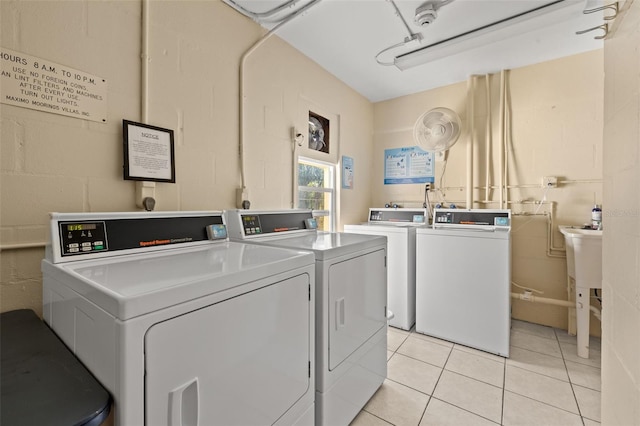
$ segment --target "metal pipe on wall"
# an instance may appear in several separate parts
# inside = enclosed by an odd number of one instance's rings
[[[20,250],[24,249],[41,248],[45,248],[47,244],[46,242],[34,242],[32,243],[26,243],[6,244],[0,245],[0,251]]]
[[[575,302],[561,300],[536,296],[526,293],[516,293],[512,292],[511,297],[515,299],[537,303],[551,304],[552,305],[561,306],[571,308],[575,308]]]
[[[509,88],[508,81],[508,71],[505,71],[504,88],[503,114],[504,114],[503,144],[504,168],[503,176],[504,204],[504,208],[508,208],[509,197],[508,174],[509,155],[508,154],[510,131],[510,112],[508,88]]]
[[[475,121],[474,94],[475,90],[476,76],[473,75],[468,78],[467,85],[467,116],[469,138],[468,139],[466,155],[466,166],[467,170],[466,183],[467,190],[466,197],[466,208],[473,209],[473,153],[475,142]]]
[[[485,200],[490,200],[490,174],[491,166],[492,128],[491,100],[490,85],[490,74],[486,74],[485,77],[486,101],[487,116],[486,120],[485,153]]]
[[[501,69],[500,76],[500,85],[499,108],[499,135],[498,139],[501,145],[504,137],[504,85],[505,71]],[[504,189],[503,191],[504,179],[503,175],[504,169],[504,153],[501,147],[499,158],[499,175],[498,179],[499,183],[498,185],[499,189],[499,208],[502,209],[504,208]]]
[[[142,123],[149,124],[148,118],[149,114],[149,95],[148,91],[149,81],[149,64],[150,60],[149,49],[149,43],[150,21],[149,13],[151,0],[143,0],[141,5],[142,9],[141,24],[141,60],[140,115],[140,119]],[[155,191],[156,183],[148,181],[135,181],[135,201],[137,206],[146,209],[143,200],[147,198],[154,200],[153,206],[155,203]]]
[[[149,70],[149,0],[142,0],[142,21],[141,58],[141,119],[142,123],[148,124],[148,92]]]

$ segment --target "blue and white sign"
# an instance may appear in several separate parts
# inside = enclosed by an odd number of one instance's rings
[[[435,182],[434,173],[434,152],[429,151],[425,151],[415,145],[414,147],[397,148],[385,150],[384,179],[384,184],[402,184],[431,183]]]
[[[354,161],[352,157],[342,156],[342,189],[353,189],[354,179]]]

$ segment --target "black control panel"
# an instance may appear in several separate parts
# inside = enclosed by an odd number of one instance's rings
[[[510,226],[510,215],[508,211],[498,211],[458,210],[435,210],[434,225],[448,225],[471,226]]]
[[[260,217],[257,215],[242,215],[242,224],[245,234],[246,235],[262,234],[262,228],[260,222]]]
[[[92,252],[108,251],[108,246],[105,231],[105,221],[96,221],[94,222],[64,222],[59,224],[60,228],[60,234],[62,255],[84,254]]]
[[[212,239],[226,239],[226,229],[221,215],[210,215],[206,216],[143,218],[111,219],[88,221],[58,221],[61,255],[68,256],[132,249],[190,243]],[[210,238],[207,228],[213,228],[214,232]]]
[[[248,214],[241,214],[241,218],[244,235],[246,236],[287,232],[303,230],[308,228],[309,219],[313,218],[312,213],[310,212],[276,213]]]
[[[414,224],[419,223],[423,224],[426,220],[426,211],[419,209],[410,210],[402,209],[370,209],[369,222],[391,222],[414,223]]]

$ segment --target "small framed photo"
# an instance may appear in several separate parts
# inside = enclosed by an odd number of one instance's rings
[[[172,130],[135,122],[123,119],[124,180],[130,180],[175,183],[174,131]]]

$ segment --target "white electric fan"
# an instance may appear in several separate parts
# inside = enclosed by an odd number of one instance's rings
[[[422,114],[415,123],[414,130],[414,139],[419,146],[428,151],[442,152],[447,150],[456,143],[461,133],[461,121],[457,113],[450,109],[440,107],[428,111]]]

